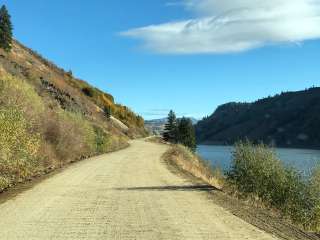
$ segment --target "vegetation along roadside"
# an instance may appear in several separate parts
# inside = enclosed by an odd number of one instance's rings
[[[191,141],[182,142],[169,140],[174,145],[164,154],[163,159],[172,166],[187,172],[222,191],[227,194],[255,205],[269,210],[285,221],[293,224],[305,231],[320,233],[320,166],[315,168],[310,176],[302,176],[296,169],[285,166],[278,158],[274,150],[266,145],[262,144],[254,144],[248,140],[236,142],[233,154],[233,162],[230,171],[224,173],[196,155],[193,148],[183,143]],[[174,117],[170,111],[166,130],[162,139],[167,140],[169,135],[173,139],[175,128],[171,128]]]
[[[17,184],[47,173],[78,160],[127,147],[129,139],[146,136],[143,119],[131,111],[128,107],[115,103],[113,96],[104,92],[73,76],[72,71],[66,71],[58,67],[35,52],[13,39],[11,18],[5,6],[0,8],[0,154],[0,192],[5,190]]]

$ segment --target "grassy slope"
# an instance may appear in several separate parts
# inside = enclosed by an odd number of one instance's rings
[[[42,173],[47,172],[73,161],[125,147],[129,138],[141,137],[146,135],[143,119],[135,114],[127,107],[116,104],[112,96],[97,89],[85,82],[77,79],[71,75],[43,58],[36,53],[15,41],[12,51],[8,54],[0,49],[0,191],[17,183]],[[114,117],[124,123],[129,128],[125,128],[115,120],[108,120],[103,112],[104,107],[111,107]]]
[[[176,167],[181,170],[191,174],[192,175],[213,186],[218,189],[222,189],[224,184],[224,179],[222,174],[220,170],[212,168],[209,163],[206,162],[187,148],[181,145],[174,145],[164,154],[163,158],[168,164]]]

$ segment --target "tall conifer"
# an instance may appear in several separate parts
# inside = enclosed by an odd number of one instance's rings
[[[175,113],[171,110],[168,115],[168,119],[166,124],[165,127],[163,134],[163,138],[164,140],[172,143],[176,143],[177,141],[177,121]]]
[[[4,49],[6,51],[10,51],[12,47],[12,32],[13,26],[12,28],[11,18],[5,5],[3,5],[0,10],[0,48]]]
[[[195,130],[191,120],[188,118],[183,117],[183,118],[178,121],[178,134],[177,139],[178,137],[178,143],[179,143],[189,148],[190,148],[194,153],[196,149]]]

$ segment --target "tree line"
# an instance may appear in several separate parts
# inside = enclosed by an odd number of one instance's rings
[[[163,134],[163,139],[168,142],[176,144],[181,144],[187,147],[192,151],[194,152],[196,151],[196,147],[195,130],[193,125],[191,119],[184,117],[180,119],[177,119],[176,114],[171,110],[168,115],[168,117]]]

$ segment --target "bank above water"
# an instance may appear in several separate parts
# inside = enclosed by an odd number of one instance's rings
[[[212,162],[212,167],[196,155],[181,146],[173,146],[163,157],[169,165],[175,166],[185,172],[203,180],[204,182],[221,190],[225,195],[223,202],[228,202],[227,196],[239,198],[231,205],[243,200],[249,204],[246,208],[253,209],[255,205],[262,209],[264,217],[267,222],[272,222],[276,219],[274,226],[261,226],[264,230],[274,232],[274,227],[281,229],[279,233],[282,239],[282,226],[287,229],[283,232],[287,232],[289,225],[293,228],[289,231],[291,236],[284,239],[305,239],[296,236],[297,231],[304,230],[301,232],[307,235],[307,231],[320,233],[320,216],[319,211],[320,207],[320,169],[315,167],[309,176],[303,176],[295,169],[287,166],[280,161],[275,151],[263,144],[255,145],[249,142],[238,142],[235,148],[229,147],[229,152],[233,151],[233,155],[234,161],[230,162],[229,171],[223,175]],[[313,238],[311,233],[311,239],[318,239],[318,237]],[[255,219],[254,215],[248,219]],[[241,215],[249,213],[245,211]],[[294,233],[290,231],[294,229]]]
[[[288,166],[292,166],[300,171],[305,174],[309,174],[312,169],[318,164],[320,163],[320,150],[302,149],[279,148],[275,148],[276,152],[279,158]],[[226,171],[230,168],[232,161],[232,153],[234,149],[232,146],[210,145],[198,145],[197,150],[198,154],[204,159],[210,162],[214,166],[219,166],[222,170]]]

